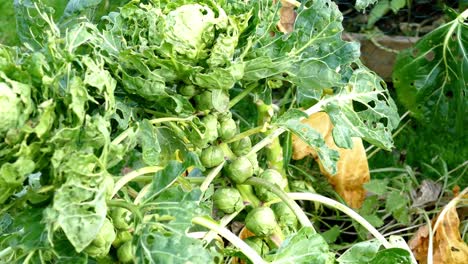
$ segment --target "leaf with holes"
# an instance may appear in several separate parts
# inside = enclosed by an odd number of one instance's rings
[[[425,36],[411,49],[401,52],[398,57],[394,67],[393,80],[399,100],[415,117],[424,122],[437,122],[448,127],[455,127],[458,133],[462,133],[464,124],[468,123],[468,116],[466,112],[466,90],[468,86],[468,26],[465,21],[468,16],[468,10],[465,10],[460,16],[452,21],[441,26]]]

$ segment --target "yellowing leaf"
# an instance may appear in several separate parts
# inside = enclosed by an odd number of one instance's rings
[[[434,248],[434,263],[443,263],[460,264],[464,264],[468,263],[468,246],[462,239],[459,231],[459,227],[460,221],[455,206],[452,206],[442,220],[441,224],[439,226],[435,231],[434,242],[435,247]]]
[[[432,220],[434,226],[433,247],[433,264],[463,264],[468,263],[468,246],[461,238],[459,227],[460,222],[456,208],[456,202],[450,202],[438,217]],[[409,245],[419,263],[423,264],[427,263],[427,259],[429,242],[429,232],[427,226],[425,226],[420,228],[409,242]],[[468,189],[465,189],[464,193],[466,193]]]
[[[304,119],[303,123],[306,123],[317,131],[324,137],[325,141],[329,148],[337,150],[340,154],[340,158],[337,164],[338,171],[336,175],[330,175],[323,167],[317,157],[317,153],[309,146],[297,137],[293,136],[293,154],[292,158],[297,160],[303,158],[308,155],[312,155],[319,164],[322,173],[326,176],[337,192],[352,208],[359,208],[364,200],[366,193],[363,185],[370,180],[370,174],[365,150],[361,138],[352,138],[353,144],[353,149],[345,149],[337,147],[333,139],[332,132],[333,126],[328,115],[323,112],[312,114],[308,119]]]

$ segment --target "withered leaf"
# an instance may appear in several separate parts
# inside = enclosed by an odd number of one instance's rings
[[[463,264],[468,263],[468,246],[461,238],[459,230],[460,221],[456,209],[456,203],[450,203],[446,206],[450,206],[444,215],[440,215],[432,220],[432,224],[434,229],[433,242],[433,264]],[[427,263],[427,258],[429,242],[429,234],[428,227],[426,226],[420,228],[409,242],[409,245],[419,263],[423,264]],[[440,223],[435,227],[436,220]],[[464,192],[468,191],[466,188]]]
[[[352,138],[353,144],[353,149],[345,149],[337,147],[333,139],[332,132],[333,126],[328,115],[323,112],[313,114],[302,122],[309,125],[317,131],[323,136],[328,147],[336,150],[340,153],[340,158],[337,164],[337,175],[331,175],[323,168],[320,162],[317,158],[317,154],[315,150],[303,142],[297,137],[293,136],[293,154],[292,158],[297,160],[309,155],[313,156],[319,164],[321,172],[326,176],[337,192],[352,208],[360,208],[365,198],[366,192],[363,185],[370,180],[370,174],[365,149],[361,139],[359,138]]]

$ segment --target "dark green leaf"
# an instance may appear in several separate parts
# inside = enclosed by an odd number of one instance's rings
[[[293,109],[288,111],[275,121],[274,124],[280,127],[282,127],[290,131],[295,134],[299,137],[305,142],[317,151],[319,157],[324,167],[328,172],[335,175],[337,171],[336,164],[339,158],[338,152],[327,147],[323,138],[320,133],[315,130],[308,125],[301,122],[300,119],[308,116],[302,111]]]
[[[391,249],[386,249],[378,252],[376,256],[368,263],[371,264],[410,264],[412,263],[410,253],[406,250],[399,248],[389,248]]]
[[[393,80],[399,100],[418,119],[427,124],[436,122],[439,126],[446,126],[451,133],[455,131],[460,135],[465,131],[464,126],[468,121],[466,111],[466,88],[468,84],[468,26],[460,16],[454,20],[439,27],[423,37],[411,49],[400,52],[394,67]]]
[[[339,264],[351,263],[355,264],[360,263],[367,263],[373,259],[376,255],[381,245],[380,241],[374,240],[370,240],[368,241],[360,242],[354,245],[343,253],[337,260]]]
[[[295,234],[285,239],[281,245],[274,254],[268,255],[265,257],[272,263],[289,263],[293,264],[300,263],[317,263],[330,264],[334,263],[334,254],[330,252],[327,244],[324,239],[311,228],[303,227]]]

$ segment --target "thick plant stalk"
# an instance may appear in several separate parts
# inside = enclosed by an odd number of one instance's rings
[[[334,208],[346,214],[356,221],[364,227],[378,240],[380,241],[385,248],[391,248],[392,246],[379,231],[366,220],[352,209],[339,202],[329,198],[317,194],[307,193],[288,193],[287,195],[294,200],[301,200],[316,201]]]
[[[150,166],[148,167],[144,167],[131,172],[123,176],[116,182],[112,193],[112,197],[116,195],[119,190],[129,182],[133,180],[139,176],[146,174],[154,173],[159,171],[163,169],[162,167],[158,166]]]
[[[284,168],[283,150],[278,137],[272,138],[272,142],[265,147],[265,151],[267,159],[267,164],[269,168],[277,170],[282,175],[285,180],[286,178],[286,174]],[[267,105],[260,99],[257,103],[258,119],[259,125],[272,122],[271,121],[273,114],[274,110],[272,105]],[[273,132],[269,130],[264,133],[268,136]]]

